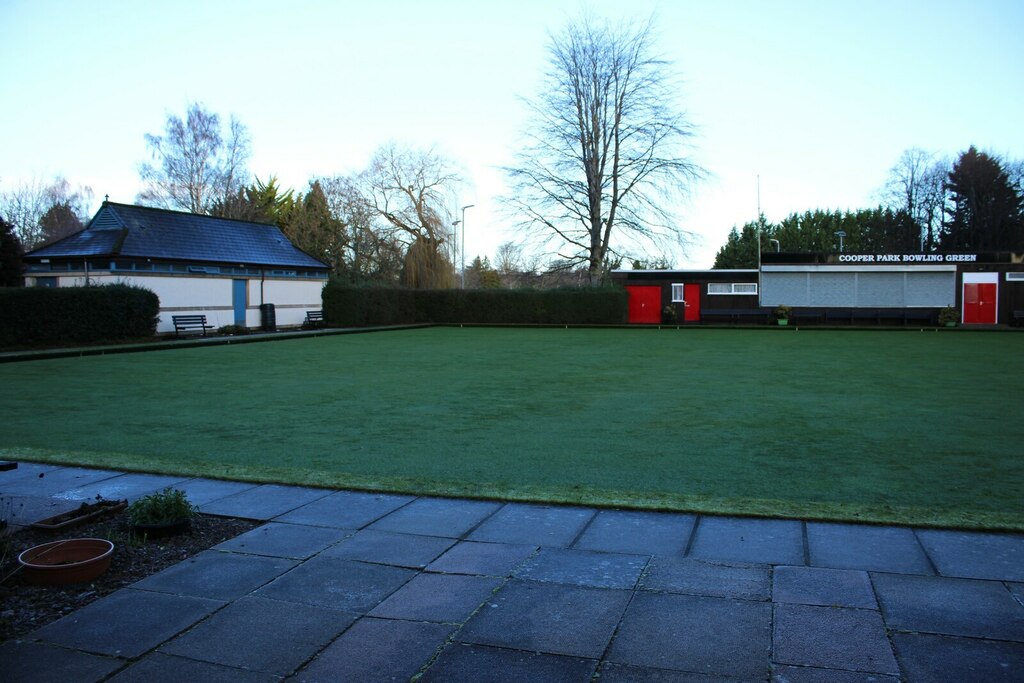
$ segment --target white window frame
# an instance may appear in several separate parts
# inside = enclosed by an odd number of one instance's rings
[[[671,299],[672,303],[685,303],[685,287],[684,283],[673,283],[671,286]]]
[[[758,287],[757,283],[708,283],[707,292],[708,295],[720,295],[727,296],[732,295],[755,296],[758,294]],[[753,287],[753,291],[737,291],[737,287]],[[712,291],[713,286],[724,289],[728,287],[728,291]]]
[[[1005,273],[1005,277],[1006,281],[1024,281],[1024,272],[1009,271]]]

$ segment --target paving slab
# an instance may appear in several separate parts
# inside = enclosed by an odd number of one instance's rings
[[[771,606],[765,603],[699,596],[641,592],[636,595],[626,612],[607,657],[610,662],[712,675],[762,679],[767,678],[771,639]]]
[[[369,611],[416,575],[416,571],[400,568],[318,556],[309,560],[257,591],[256,596],[353,612],[362,614]]]
[[[432,498],[420,498],[383,517],[368,527],[376,530],[441,537],[460,538],[501,507],[500,503],[493,502]]]
[[[769,600],[771,593],[771,581],[767,567],[754,565],[717,563],[693,559],[654,557],[639,584],[645,590],[761,601]]]
[[[330,494],[330,490],[268,484],[249,489],[200,505],[201,511],[208,514],[237,517],[256,520],[266,521]]]
[[[596,512],[593,509],[508,503],[471,533],[468,540],[508,543],[531,544],[542,546],[569,547]]]
[[[219,499],[256,488],[260,485],[247,482],[238,482],[213,479],[200,478],[188,480],[180,483],[175,486],[185,493],[190,502],[200,507]]]
[[[203,661],[284,676],[297,669],[355,621],[357,615],[337,610],[249,596],[240,598],[183,635],[164,645],[161,652]]]
[[[73,680],[77,683],[92,683],[104,680],[112,673],[125,665],[125,660],[100,656],[49,645],[22,641],[10,640],[0,645],[0,670],[2,679],[7,683],[66,683]]]
[[[1007,586],[1010,591],[1021,605],[1024,606],[1024,584],[1016,583],[1008,583]]]
[[[424,621],[454,623],[464,623],[493,593],[503,583],[502,579],[494,577],[436,574],[423,573],[416,576],[369,612],[369,616]]]
[[[1024,610],[1002,583],[977,580],[888,574],[872,574],[872,580],[888,626],[892,629],[984,638],[1024,641]]]
[[[454,539],[363,529],[322,553],[324,557],[355,560],[413,568],[423,568],[454,544]]]
[[[538,547],[533,545],[488,543],[460,541],[427,566],[427,571],[448,573],[484,575],[506,577],[536,552]]]
[[[58,493],[122,475],[123,473],[116,471],[66,467],[39,473],[34,477],[19,478],[3,485],[2,494],[7,495],[53,496]]]
[[[600,670],[600,683],[762,683],[763,679],[741,678],[706,675],[688,672],[632,666],[610,663],[605,663]]]
[[[233,600],[253,591],[295,567],[297,562],[282,558],[256,556],[208,550],[139,581],[131,586],[136,589],[220,600]]]
[[[521,579],[604,588],[631,589],[635,587],[640,576],[649,561],[649,556],[552,548],[541,548],[539,552],[524,563],[513,575]]]
[[[537,653],[460,643],[454,643],[445,650],[420,680],[424,683],[432,682],[455,683],[506,683],[510,681],[528,681],[532,683],[586,683],[590,681],[597,664],[596,660]]]
[[[781,566],[776,568],[773,574],[773,589],[772,598],[774,602],[869,609],[878,609],[868,573],[863,571],[810,567],[793,567]]]
[[[1024,679],[1024,644],[923,634],[893,634],[893,642],[904,676],[904,683],[1018,683]]]
[[[344,491],[339,491],[309,503],[276,518],[276,521],[358,530],[413,501],[415,497],[411,496]]]
[[[843,671],[833,669],[810,667],[800,667],[784,665],[779,665],[774,668],[771,683],[900,683],[900,679],[895,676],[861,672]]]
[[[333,682],[341,680],[367,682],[408,680],[420,670],[444,644],[455,626],[386,619],[362,618],[319,654],[296,675],[294,680],[302,683]]]
[[[155,652],[147,656],[110,679],[110,683],[180,683],[184,681],[193,681],[205,683],[273,683],[281,680],[275,675],[229,667]]]
[[[696,519],[694,515],[689,515],[611,510],[599,511],[573,547],[579,549],[645,555],[682,555],[686,548]]]
[[[56,493],[54,497],[59,499],[75,501],[87,501],[99,498],[107,500],[127,500],[132,502],[146,495],[160,491],[168,487],[173,487],[187,480],[188,477],[131,473],[127,473]]]
[[[229,551],[241,553],[304,560],[339,542],[354,532],[332,528],[270,522],[215,546],[215,550]]]
[[[17,480],[30,477],[38,477],[38,474],[52,472],[64,466],[45,463],[19,462],[17,467],[11,470],[0,471],[0,495],[4,492],[8,484]]]
[[[789,604],[775,605],[773,662],[783,664],[809,666],[895,675],[899,673],[881,616],[877,611],[869,610]]]
[[[175,596],[127,588],[116,592],[31,633],[28,638],[88,652],[128,658],[138,657],[194,624],[224,605],[222,601],[186,596]]]
[[[954,577],[1014,581],[1024,581],[1024,534],[998,534],[937,530],[917,530],[917,535],[941,575]]]
[[[934,571],[912,530],[908,528],[807,522],[807,534],[810,565],[822,567],[912,574],[933,575]]]
[[[802,525],[800,521],[715,517],[702,517],[695,533],[689,556],[697,558],[751,563],[800,565],[804,564],[803,536]]]
[[[462,642],[596,659],[602,655],[629,601],[630,591],[600,589],[511,580],[476,613],[455,637]]]

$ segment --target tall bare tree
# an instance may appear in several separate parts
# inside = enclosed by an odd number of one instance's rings
[[[455,192],[462,182],[450,161],[433,150],[419,150],[402,147],[392,143],[378,149],[360,180],[363,195],[367,203],[384,223],[378,234],[385,237],[389,230],[407,246],[406,285],[427,288],[450,287],[454,281],[454,271],[447,255],[452,237],[450,206],[454,205]]]
[[[881,192],[882,200],[892,209],[905,211],[920,226],[922,250],[933,251],[942,224],[943,212],[947,197],[945,183],[950,164],[946,159],[937,159],[934,154],[920,148],[914,147],[904,151],[890,171]]]
[[[154,162],[140,164],[140,177],[146,186],[138,197],[139,201],[162,207],[183,210],[195,213],[209,213],[217,203],[223,204],[236,194],[248,181],[246,165],[251,154],[250,139],[246,128],[233,115],[230,120],[226,138],[222,137],[220,116],[205,109],[201,103],[191,103],[184,120],[175,115],[167,115],[164,135],[146,134],[145,139]]]
[[[615,251],[663,250],[671,243],[685,245],[691,235],[679,227],[672,208],[704,172],[687,151],[694,130],[683,113],[675,107],[677,86],[669,63],[655,55],[652,23],[617,25],[584,17],[550,38],[549,67],[537,98],[531,102],[532,120],[527,143],[508,172],[513,194],[507,201],[522,220],[521,226],[548,246],[562,262],[585,265],[592,283],[602,278],[605,263]]]

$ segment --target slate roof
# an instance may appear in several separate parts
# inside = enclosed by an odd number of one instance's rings
[[[105,202],[84,230],[54,243],[29,252],[24,257],[31,259],[94,256],[102,256],[271,266],[326,270],[328,266],[295,247],[277,226],[267,224],[227,219],[147,207]]]

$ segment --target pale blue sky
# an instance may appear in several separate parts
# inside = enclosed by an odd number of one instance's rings
[[[708,268],[731,227],[756,218],[758,175],[762,209],[770,220],[812,208],[846,209],[872,206],[887,171],[903,150],[916,145],[951,157],[971,144],[1012,158],[1024,158],[1024,1],[1001,1],[715,2],[532,0],[496,3],[468,0],[368,2],[222,2],[215,0],[155,2],[0,0],[0,190],[30,179],[60,174],[116,201],[132,202],[139,188],[137,165],[147,157],[143,134],[161,132],[167,113],[182,114],[188,101],[198,100],[220,115],[236,114],[248,127],[253,140],[252,172],[263,178],[275,173],[285,185],[303,189],[311,176],[358,171],[378,145],[391,140],[438,149],[460,163],[469,182],[459,203],[478,205],[468,213],[467,255],[493,254],[496,245],[510,237],[493,198],[506,190],[498,167],[509,163],[527,118],[519,96],[532,96],[541,81],[548,35],[586,7],[597,16],[643,18],[656,13],[660,48],[683,79],[679,100],[699,129],[697,158],[713,175],[679,212],[681,225],[703,239],[686,253],[673,255],[676,267]]]

